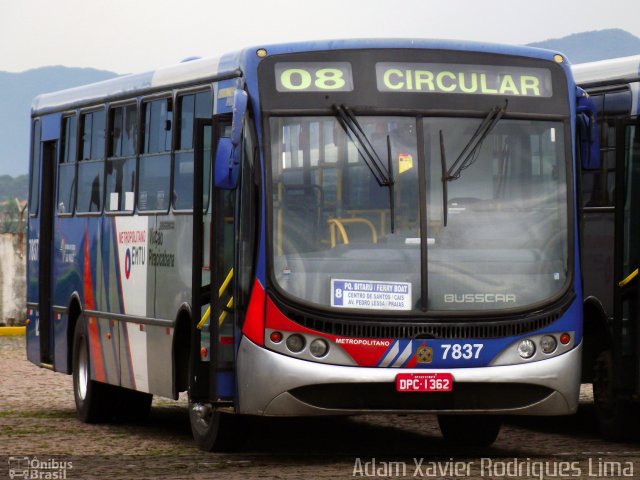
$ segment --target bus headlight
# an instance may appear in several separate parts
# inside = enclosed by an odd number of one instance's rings
[[[305,345],[305,341],[304,337],[298,334],[293,334],[288,337],[286,341],[286,345],[289,350],[294,353],[298,353],[304,349]]]
[[[314,356],[319,358],[325,356],[328,350],[328,345],[326,341],[322,339],[316,339],[311,342],[310,347],[310,353]]]
[[[549,354],[553,352],[557,347],[557,341],[554,336],[549,335],[545,335],[540,338],[540,346],[542,350],[545,354]]]
[[[518,352],[521,357],[526,359],[530,358],[534,355],[536,350],[534,342],[528,339],[525,339],[520,342],[518,346]]]

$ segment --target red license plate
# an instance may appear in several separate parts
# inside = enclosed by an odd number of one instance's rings
[[[396,388],[398,392],[448,392],[452,391],[453,385],[453,376],[449,373],[427,373],[423,374],[405,373],[401,373],[396,376]]]

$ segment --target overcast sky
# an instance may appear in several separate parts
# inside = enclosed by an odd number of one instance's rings
[[[189,56],[211,56],[248,46],[296,40],[369,37],[407,37],[457,39],[519,44],[560,37],[579,32],[609,28],[620,28],[640,37],[640,0],[305,0],[238,0],[234,1],[208,0],[0,0],[0,70],[17,72],[45,65],[62,65],[76,67],[91,67],[123,73],[142,71],[177,62]]]

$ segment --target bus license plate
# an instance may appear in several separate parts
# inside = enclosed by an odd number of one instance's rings
[[[427,373],[423,374],[401,373],[396,376],[396,388],[398,392],[448,392],[452,391],[453,385],[453,376],[449,373]]]

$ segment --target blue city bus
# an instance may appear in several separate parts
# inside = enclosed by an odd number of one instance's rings
[[[588,165],[591,139],[576,132],[589,130],[591,112],[584,92],[576,88],[567,59],[559,53],[530,48],[422,40],[349,40],[298,43],[250,48],[214,59],[196,59],[161,69],[40,96],[33,101],[29,223],[27,355],[32,363],[72,375],[78,417],[85,423],[146,416],[153,394],[176,399],[187,391],[192,432],[199,448],[223,450],[237,447],[252,417],[417,412],[437,414],[441,431],[451,441],[485,446],[497,439],[502,415],[564,415],[576,412],[580,383],[582,336],[582,292],[578,244],[576,182],[578,149]]]
[[[583,228],[584,316],[584,336],[583,381],[593,383],[596,417],[601,433],[608,438],[619,440],[638,437],[638,400],[640,396],[640,336],[637,274],[640,263],[640,235],[638,219],[640,171],[640,55],[574,65],[573,70],[576,80],[589,94],[594,104],[598,119],[599,141],[601,149],[600,168],[583,172],[581,186]]]

